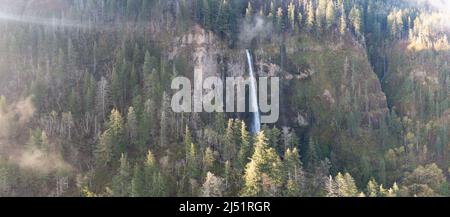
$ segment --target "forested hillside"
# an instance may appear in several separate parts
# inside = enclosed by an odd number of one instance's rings
[[[81,196],[85,197],[204,196],[347,197],[449,196],[450,160],[450,46],[450,3],[420,0],[20,0],[0,0],[0,196]],[[245,49],[252,51],[256,76],[275,76],[280,78],[280,117],[278,123],[263,125],[260,133],[252,133],[248,126],[252,117],[247,113],[175,113],[171,107],[171,98],[176,91],[170,87],[173,77],[184,76],[193,80],[195,71],[206,77],[248,76]]]

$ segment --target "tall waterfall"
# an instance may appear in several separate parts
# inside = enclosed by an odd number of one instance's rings
[[[253,119],[251,124],[250,129],[252,133],[256,133],[260,132],[260,116],[258,103],[257,96],[257,88],[256,79],[254,75],[253,68],[253,64],[252,57],[249,50],[247,49],[246,51],[249,68],[250,82],[250,107],[251,107],[250,111],[254,111],[252,112],[253,116]]]

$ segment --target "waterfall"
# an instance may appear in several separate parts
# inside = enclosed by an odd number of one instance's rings
[[[258,133],[260,130],[260,116],[258,103],[257,96],[257,88],[256,79],[254,75],[253,68],[253,63],[251,55],[249,50],[247,49],[246,51],[249,68],[250,82],[250,104],[251,108],[250,111],[255,111],[251,113],[253,114],[253,118],[250,129],[252,133]]]

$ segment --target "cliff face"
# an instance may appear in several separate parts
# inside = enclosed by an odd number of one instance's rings
[[[381,87],[380,81],[371,67],[366,54],[366,49],[349,36],[342,39],[330,37],[320,38],[307,34],[287,37],[282,47],[277,39],[269,40],[256,45],[256,49],[252,49],[256,74],[260,76],[275,76],[280,77],[280,118],[276,125],[286,131],[296,131],[301,139],[311,138],[322,145],[317,148],[331,156],[333,165],[337,168],[355,168],[354,174],[362,174],[360,178],[364,177],[363,167],[375,170],[382,166],[376,160],[383,143],[376,132],[382,127],[389,112],[386,97]],[[197,26],[178,37],[175,37],[168,53],[169,58],[174,59],[182,57],[189,63],[190,67],[183,73],[192,80],[197,72],[197,77],[219,76],[247,76],[248,72],[244,47],[230,48],[216,35]],[[373,159],[362,159],[362,156],[373,156]],[[348,156],[346,159],[339,157],[339,160],[332,156]],[[305,139],[302,143],[306,144]]]
[[[320,103],[341,112],[361,112],[361,117],[358,125],[364,127],[373,127],[378,128],[381,120],[388,112],[386,97],[381,88],[380,82],[371,68],[364,48],[350,39],[342,40],[326,39],[318,40],[306,35],[289,38],[286,44],[286,53],[281,53],[277,41],[258,45],[258,49],[253,50],[255,62],[255,69],[258,76],[279,76],[285,91],[281,96],[292,101],[298,100],[291,97],[291,93],[313,83],[314,87],[310,87],[308,99],[301,108],[307,103]],[[195,27],[178,37],[175,37],[168,54],[170,60],[185,56],[193,69],[194,73],[186,71],[187,76],[193,78],[193,74],[198,73],[204,78],[211,76],[246,76],[248,71],[245,56],[245,48],[228,48],[217,35],[202,29],[199,25]],[[303,113],[295,106],[287,110],[292,110],[297,114]],[[307,116],[312,117],[312,114],[302,114]],[[290,103],[296,105],[299,101]],[[321,119],[320,116],[313,119]],[[291,125],[296,123],[286,123]]]

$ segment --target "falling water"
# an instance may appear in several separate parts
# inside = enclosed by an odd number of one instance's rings
[[[256,80],[253,70],[253,64],[251,55],[249,50],[246,50],[247,58],[249,67],[250,83],[250,103],[251,109],[249,110],[253,113],[253,118],[251,126],[251,132],[254,133],[258,133],[260,130],[260,116],[257,98],[257,94],[256,89],[257,89]]]

